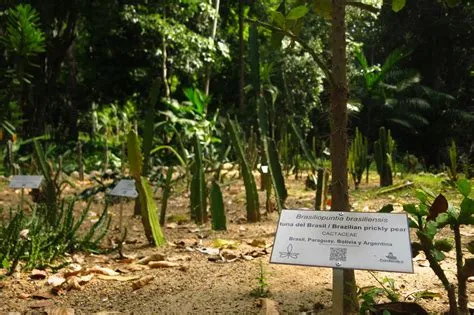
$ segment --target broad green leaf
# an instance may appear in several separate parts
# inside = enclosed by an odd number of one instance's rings
[[[469,198],[464,198],[460,206],[460,212],[458,220],[459,225],[460,224],[470,224],[471,220],[470,220],[474,214],[474,200],[473,200]]]
[[[453,248],[453,244],[451,240],[447,239],[441,239],[436,241],[435,241],[434,245],[436,249],[440,251],[447,252],[451,251]]]
[[[459,191],[464,197],[468,197],[470,193],[471,189],[471,186],[469,180],[465,179],[461,179],[457,181],[456,185]]]
[[[408,218],[409,222],[409,227],[412,228],[417,228],[418,230],[419,226],[418,223],[414,220],[412,218]]]
[[[286,17],[287,20],[296,20],[301,18],[307,14],[309,10],[307,6],[302,5],[294,8],[290,10]]]
[[[389,204],[385,205],[377,212],[382,213],[389,213],[393,211],[394,209],[392,204]]]
[[[416,257],[419,253],[419,252],[423,250],[423,248],[421,244],[417,242],[413,242],[411,243],[412,253],[412,257]]]
[[[394,12],[398,12],[403,9],[406,3],[406,0],[392,0],[392,9]]]
[[[332,4],[331,0],[313,0],[313,8],[315,12],[319,15],[323,16],[325,18],[331,18],[332,8]]]
[[[415,194],[416,197],[421,203],[425,203],[427,199],[427,195],[426,194],[423,190],[419,189],[418,189]]]
[[[436,221],[437,227],[440,229],[449,224],[450,222],[450,218],[448,214],[449,213],[442,213],[437,217],[435,221]]]
[[[272,17],[274,23],[281,28],[284,29],[286,28],[285,16],[280,12],[278,11],[271,11],[270,13]]]
[[[418,214],[421,216],[427,216],[429,214],[428,207],[428,206],[424,204],[420,204],[418,207],[418,212],[419,210]]]
[[[445,259],[445,255],[439,250],[435,248],[436,249],[432,249],[431,252],[433,256],[438,262],[443,260]]]
[[[436,223],[432,221],[428,221],[430,222],[427,222],[425,230],[425,234],[428,238],[433,239],[436,234],[438,231]]]
[[[284,37],[284,35],[282,32],[276,31],[272,31],[270,41],[272,50],[273,49],[278,49],[278,51],[281,47],[281,43]]]
[[[460,3],[460,0],[445,0],[445,2],[448,6],[448,7],[452,8],[456,6]]]
[[[410,214],[415,216],[419,216],[419,212],[417,208],[414,204],[404,204],[403,207],[404,211]]]

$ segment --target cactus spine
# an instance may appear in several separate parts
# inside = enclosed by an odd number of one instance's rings
[[[128,158],[130,166],[130,172],[135,181],[138,194],[142,220],[144,226],[145,234],[149,242],[157,246],[165,245],[166,241],[159,224],[157,209],[156,205],[153,199],[153,193],[146,177],[142,176],[142,165],[143,161],[139,143],[139,138],[135,131],[130,131],[127,138],[128,150]]]
[[[226,220],[224,204],[221,190],[219,186],[216,181],[213,181],[211,186],[210,197],[210,208],[212,216],[212,230],[227,230],[226,225]]]
[[[367,166],[368,158],[368,142],[367,138],[363,136],[357,127],[356,129],[355,137],[350,147],[348,158],[348,163],[349,171],[352,177],[354,183],[355,189],[358,189],[364,172]]]
[[[380,127],[379,132],[379,138],[374,144],[374,155],[376,163],[377,169],[380,179],[380,187],[388,186],[393,184],[392,171],[392,162],[393,154],[395,143],[391,135],[390,130],[386,131],[385,127]]]

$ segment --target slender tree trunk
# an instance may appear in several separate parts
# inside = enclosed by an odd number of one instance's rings
[[[348,147],[347,140],[347,96],[346,59],[345,16],[345,0],[332,0],[332,34],[331,39],[332,61],[332,73],[334,84],[331,90],[331,108],[330,112],[331,120],[331,146],[332,182],[332,210],[339,211],[350,211],[348,195],[347,151]],[[352,314],[357,312],[358,305],[356,291],[354,271],[349,269],[333,269],[333,314]]]
[[[212,40],[214,40],[216,36],[217,29],[217,25],[219,13],[220,4],[220,0],[216,0],[215,5],[216,15],[213,21],[213,24],[211,32],[211,36]],[[211,73],[211,69],[210,64],[207,68],[207,72],[206,76],[205,87],[204,91],[207,96],[209,93],[210,81]]]
[[[245,74],[244,51],[244,20],[243,22],[244,16],[244,0],[239,0],[239,108],[242,112],[245,107],[245,97],[244,93],[245,79]]]
[[[162,41],[162,69],[162,77],[164,86],[165,98],[169,98],[170,96],[170,88],[167,79],[168,74],[167,61],[167,43],[166,38],[167,37],[163,36]],[[166,9],[163,14],[164,19],[166,19]]]
[[[69,102],[70,108],[69,115],[68,140],[78,140],[78,108],[77,104],[78,100],[77,95],[77,64],[75,50],[75,44],[73,41],[67,52],[68,56],[69,66]]]

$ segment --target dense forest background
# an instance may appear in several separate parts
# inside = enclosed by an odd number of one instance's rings
[[[160,129],[160,121],[171,121],[186,131],[186,119],[204,122],[207,129],[220,124],[227,115],[239,118],[246,132],[257,128],[255,101],[252,97],[249,52],[249,18],[270,23],[278,21],[278,13],[288,14],[289,9],[306,1],[265,0],[261,1],[137,0],[4,1],[0,7],[0,126],[3,145],[10,139],[28,139],[39,135],[72,148],[80,138],[96,139],[105,134],[113,144],[114,135],[136,123],[139,130],[151,109],[159,118],[155,121],[155,135],[163,144],[171,144],[177,138]],[[349,105],[349,134],[354,135],[356,127],[371,141],[377,140],[379,126],[389,128],[397,144],[397,158],[400,162],[410,154],[416,156],[424,170],[439,169],[449,161],[447,147],[455,140],[461,160],[472,163],[474,158],[474,6],[471,1],[407,0],[404,10],[395,12],[381,1],[364,1],[380,10],[375,13],[347,7]],[[329,141],[329,104],[328,83],[308,52],[287,37],[281,42],[271,31],[259,27],[260,76],[265,97],[268,101],[273,138],[278,142],[291,141],[287,136],[289,119],[295,119],[304,132],[308,144],[321,156]],[[311,14],[326,9],[322,0],[320,7],[314,5],[297,27],[299,37],[326,62],[330,60],[330,21],[322,14]],[[156,77],[161,79],[160,101],[150,108],[149,91]],[[179,112],[179,104],[195,105],[194,111]],[[220,138],[217,128],[214,137]]]

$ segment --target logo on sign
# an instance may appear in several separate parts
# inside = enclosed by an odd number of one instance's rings
[[[300,254],[298,253],[293,253],[293,246],[294,245],[290,244],[287,247],[287,251],[285,252],[279,252],[280,256],[280,258],[288,258],[297,259]]]
[[[381,257],[380,262],[389,263],[394,263],[401,264],[404,262],[400,260],[391,252],[389,252],[387,256],[384,257],[387,259],[382,258]]]

